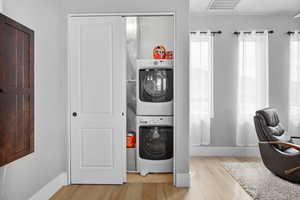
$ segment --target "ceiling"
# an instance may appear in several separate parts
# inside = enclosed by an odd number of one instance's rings
[[[190,0],[190,13],[198,15],[209,15],[232,14],[237,14],[260,15],[273,15],[277,14],[284,15],[294,15],[300,12],[300,0],[241,0],[233,10],[210,10],[208,9],[211,0]]]

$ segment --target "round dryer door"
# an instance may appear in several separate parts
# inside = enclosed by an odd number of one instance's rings
[[[145,127],[140,127],[139,134],[139,154],[141,158],[151,160],[162,160],[169,159],[173,157],[173,127],[169,126],[143,126]]]
[[[140,80],[139,85],[140,83],[140,100],[146,102],[167,102],[172,100],[173,98],[173,73],[172,69],[141,69],[140,72],[139,76]]]

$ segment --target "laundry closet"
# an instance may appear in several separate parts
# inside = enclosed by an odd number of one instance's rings
[[[121,184],[128,181],[127,174],[134,174],[145,178],[151,174],[173,174],[174,152],[173,106],[175,57],[174,38],[174,18],[173,14],[155,15],[130,15],[70,15],[69,20],[69,32],[68,36],[69,44],[68,52],[69,58],[69,132],[70,184]]]

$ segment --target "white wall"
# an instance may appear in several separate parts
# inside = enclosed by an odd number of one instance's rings
[[[62,17],[62,8],[60,0],[4,0],[4,14],[27,26],[35,31],[35,152],[25,157],[0,168],[0,182],[5,184],[1,188],[4,195],[0,200],[24,200],[29,198],[51,180],[66,170],[66,111],[66,89],[63,81],[66,79],[63,68],[66,68],[62,61],[63,58],[62,25],[61,21]],[[5,179],[2,178],[5,171],[6,173]]]
[[[0,13],[2,13],[3,9],[3,0],[0,0]]]
[[[80,0],[64,0],[65,16],[69,13],[101,13],[124,12],[176,12],[176,65],[177,67],[175,75],[176,82],[175,85],[175,102],[176,100],[175,111],[176,117],[175,121],[176,143],[176,173],[181,174],[189,173],[189,97],[188,82],[189,76],[189,36],[188,32],[189,26],[188,20],[189,16],[189,1],[181,0],[167,0],[156,2],[145,0],[100,0],[90,0],[84,2]],[[180,186],[180,183],[176,184]]]
[[[215,36],[214,47],[214,108],[215,114],[211,124],[212,146],[235,146],[236,124],[237,82],[237,61],[238,50],[237,37],[231,33],[237,30],[262,30],[267,29],[276,31],[270,35],[269,44],[269,65],[270,105],[279,109],[281,119],[284,125],[287,125],[288,115],[288,93],[289,63],[289,38],[285,33],[290,30],[300,29],[300,21],[288,16],[191,16],[190,23],[190,30],[222,30],[223,34]]]
[[[144,59],[151,59],[152,57],[152,51],[155,46],[161,45],[165,46],[165,47],[167,51],[172,50],[173,52],[174,48],[174,22],[173,17],[169,16],[161,16],[157,17],[140,17],[138,18],[139,28],[139,58]]]

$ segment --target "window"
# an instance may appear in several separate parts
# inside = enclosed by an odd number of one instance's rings
[[[239,53],[238,76],[238,90],[237,113],[237,133],[236,142],[238,146],[253,146],[257,145],[257,138],[253,122],[253,117],[255,114],[256,110],[263,108],[268,106],[268,38],[268,32],[266,31],[263,33],[259,33],[253,32],[250,34],[246,34],[242,32],[239,36]]]
[[[289,133],[292,135],[299,135],[300,125],[300,36],[299,32],[294,34],[290,35],[290,69],[289,90],[289,128]]]
[[[202,144],[206,145],[210,144],[210,120],[213,116],[213,54],[212,56],[213,48],[213,36],[208,32],[207,34],[197,33],[191,35],[190,52],[190,108],[191,130],[191,145],[200,145]]]

